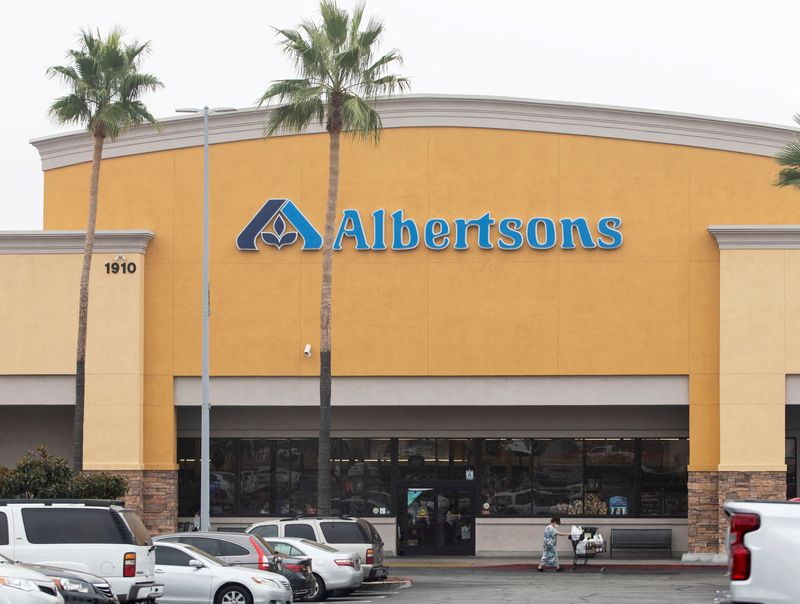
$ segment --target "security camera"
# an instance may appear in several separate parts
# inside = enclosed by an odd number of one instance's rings
[[[310,358],[312,354],[312,349],[311,344],[306,344],[303,351],[305,356]]]

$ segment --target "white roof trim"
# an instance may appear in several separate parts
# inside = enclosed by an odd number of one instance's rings
[[[737,249],[800,249],[800,225],[789,225],[709,225],[708,230],[716,239],[720,250]]]
[[[85,231],[65,231],[0,231],[0,254],[82,254],[84,250]],[[93,253],[136,253],[145,254],[148,245],[154,236],[154,232],[147,230],[105,230],[96,232]]]
[[[798,131],[788,127],[686,114],[588,104],[492,97],[437,95],[405,95],[375,102],[386,128],[421,127],[466,127],[569,134],[691,146],[773,157]],[[160,133],[150,126],[135,128],[114,141],[106,141],[102,157],[109,158],[202,145],[202,116],[163,118]],[[31,141],[40,154],[44,170],[91,161],[92,141],[85,131],[42,137]],[[212,115],[209,119],[209,143],[214,144],[262,138],[267,109],[249,108],[237,112]],[[315,124],[308,129],[308,133],[322,133],[325,129]]]

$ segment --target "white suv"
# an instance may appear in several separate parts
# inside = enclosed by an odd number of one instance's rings
[[[148,531],[135,513],[123,507],[123,502],[88,500],[0,500],[0,553],[18,562],[43,564],[88,572],[106,578],[121,603],[144,602],[152,604],[163,593],[163,586],[154,582],[154,548]]]
[[[360,555],[364,581],[372,581],[386,578],[389,570],[384,565],[383,543],[375,527],[366,520],[349,517],[315,517],[297,516],[292,518],[274,519],[255,523],[247,528],[245,532],[260,536],[269,542],[270,537],[289,537],[305,539],[328,545],[340,551]]]

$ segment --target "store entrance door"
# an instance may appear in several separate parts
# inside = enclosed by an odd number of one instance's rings
[[[410,556],[467,556],[475,554],[474,483],[457,481],[430,482],[401,484],[399,488],[399,508],[405,512],[398,516],[398,553]]]

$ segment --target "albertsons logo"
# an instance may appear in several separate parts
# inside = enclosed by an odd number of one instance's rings
[[[546,217],[533,217],[526,220],[512,216],[496,220],[489,211],[476,218],[457,218],[449,221],[443,218],[429,218],[420,229],[414,219],[406,217],[402,208],[390,213],[388,223],[391,242],[387,246],[387,214],[383,208],[371,212],[371,224],[364,222],[359,211],[354,209],[345,209],[336,232],[333,250],[341,250],[344,238],[352,239],[356,251],[393,249],[398,251],[414,249],[422,243],[430,250],[441,250],[451,247],[457,250],[467,250],[470,246],[468,234],[473,230],[479,249],[517,250],[526,245],[533,250],[545,250],[553,248],[560,242],[560,249],[574,249],[579,246],[586,249],[614,250],[622,246],[621,218],[607,215],[591,222],[584,217],[553,219]],[[301,250],[320,250],[323,242],[319,232],[290,199],[269,199],[239,234],[236,241],[239,250],[258,251],[258,240],[279,250],[302,239]]]

